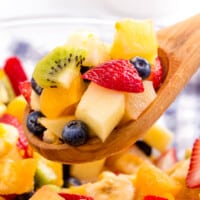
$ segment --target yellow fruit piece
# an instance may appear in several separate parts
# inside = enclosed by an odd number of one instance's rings
[[[0,116],[2,116],[5,112],[7,108],[5,104],[1,103],[0,104]]]
[[[80,32],[76,32],[69,36],[67,43],[67,45],[74,47],[76,47],[85,49],[87,53],[85,61],[83,62],[83,66],[95,66],[110,59],[109,50],[110,52],[110,50],[107,44],[103,43],[98,36],[93,33],[84,31],[78,31]]]
[[[31,191],[33,189],[34,183],[34,176],[36,168],[36,163],[35,159],[30,158],[28,159],[24,159],[15,161],[10,159],[4,160],[5,161],[0,161],[0,194],[20,194]]]
[[[46,185],[47,186],[44,186],[37,190],[35,194],[29,199],[32,200],[64,200],[64,198],[63,198],[59,195],[58,195],[56,191],[55,191],[50,187]]]
[[[60,192],[73,194],[86,195],[87,195],[87,191],[86,190],[87,184],[82,184],[84,185],[76,186],[72,186],[69,188],[61,188]]]
[[[83,81],[79,75],[72,83],[69,88],[58,87],[56,88],[44,88],[42,93],[40,97],[40,108],[42,112],[46,117],[51,118],[56,118],[60,116],[69,114],[73,113],[74,110],[76,105],[79,101],[82,95],[85,88],[84,82]]]
[[[67,116],[64,116],[53,119],[45,118],[47,117],[42,117],[38,119],[39,123],[40,123],[49,131],[56,135],[57,137],[61,138],[61,134],[63,129],[65,125],[66,124],[70,121],[75,119],[75,116],[71,115]]]
[[[112,58],[117,59],[121,58],[125,59],[129,59],[134,57],[136,56],[140,56],[147,59],[150,63],[154,63],[155,58],[157,55],[157,48],[158,46],[156,36],[152,22],[153,21],[147,20],[140,21],[138,20],[128,19],[124,19],[124,20],[117,22],[115,25],[116,32],[114,38],[110,53]]]
[[[16,146],[16,145],[18,138],[19,134],[17,129],[13,126],[7,124],[1,123],[0,124],[0,157],[4,156],[4,155],[8,154],[9,151],[15,146]]]
[[[98,176],[102,170],[104,166],[105,160],[106,159],[103,159],[95,161],[79,164],[74,164],[70,166],[70,175],[75,177],[81,180],[86,181],[95,181],[98,177]]]
[[[139,168],[136,175],[136,180],[135,184],[136,190],[136,195],[138,200],[140,199],[143,200],[144,196],[151,194],[152,195],[158,196],[165,197],[166,194],[171,194],[174,196],[179,192],[180,188],[180,184],[174,180],[164,172],[152,165],[151,164],[143,163]]]
[[[94,135],[98,136],[102,141],[105,141],[108,136],[122,118],[124,114],[125,104],[125,100],[124,93],[118,91],[105,88],[98,85],[93,82],[91,82],[82,97],[81,100],[78,105],[75,114],[76,118],[81,120],[85,122],[90,128]]]
[[[23,121],[24,113],[25,109],[27,105],[27,103],[25,99],[22,95],[16,97],[8,104],[7,108],[6,113],[10,114],[14,116],[21,122]]]
[[[53,184],[58,186],[62,186],[63,185],[63,181],[62,164],[57,162],[50,161],[43,157],[39,154],[35,152],[34,153],[34,157],[37,162],[37,170],[39,173],[40,178],[43,178],[39,184],[43,185],[43,182],[45,185],[47,181],[48,183],[49,184]],[[45,172],[41,171],[45,169],[47,171],[49,171],[51,175],[51,177],[44,177],[46,176]],[[45,180],[46,179],[48,180]],[[51,182],[48,182],[49,181]]]
[[[173,139],[173,133],[171,132],[167,129],[157,124],[155,124],[148,130],[144,136],[143,140],[151,146],[157,149],[158,151],[163,152],[168,148],[171,143]]]

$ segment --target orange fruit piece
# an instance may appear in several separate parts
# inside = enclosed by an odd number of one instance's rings
[[[34,183],[34,176],[36,168],[36,163],[35,159],[29,158],[31,159],[24,159],[15,161],[10,159],[2,160],[0,162],[0,194],[6,195],[9,194],[20,194],[31,191],[33,189]]]
[[[44,88],[42,93],[40,97],[40,108],[42,112],[46,117],[51,118],[56,118],[65,114],[71,114],[75,109],[76,104],[78,103],[83,93],[85,86],[83,81],[79,75],[72,83],[69,88],[60,87],[54,88]]]
[[[139,168],[136,175],[136,183],[135,181],[137,199],[139,200],[139,199],[143,200],[144,196],[149,195],[151,195],[165,197],[169,196],[170,193],[172,197],[173,196],[174,196],[179,192],[180,188],[180,184],[173,179],[164,172],[157,168],[153,165],[147,163],[143,163]]]
[[[38,190],[37,191],[30,199],[31,200],[64,200],[64,198],[63,198],[55,191],[50,187],[46,185],[42,187]]]

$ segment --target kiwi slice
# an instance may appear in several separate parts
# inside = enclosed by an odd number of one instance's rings
[[[80,74],[80,68],[82,64],[83,61],[85,60],[86,52],[85,50],[79,48],[75,48],[67,46],[62,46],[56,48],[49,53],[38,62],[35,68],[33,73],[33,77],[39,86],[43,88],[52,87],[56,87],[60,86],[65,87],[69,87],[71,83],[76,76]]]

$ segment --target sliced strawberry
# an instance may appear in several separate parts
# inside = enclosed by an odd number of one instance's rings
[[[94,200],[92,197],[81,195],[76,194],[62,193],[57,193],[66,200]]]
[[[193,145],[191,158],[190,159],[190,163],[189,168],[186,179],[186,184],[188,188],[196,188],[200,187],[200,138],[199,138],[197,139],[196,139]]]
[[[21,124],[16,117],[9,114],[4,114],[4,115],[0,117],[0,122],[1,122],[12,125],[17,128],[19,132],[19,136],[17,144],[17,146],[22,153],[23,158],[28,158],[33,157],[33,152],[30,146],[29,145],[27,140],[25,136],[23,128]]]
[[[169,200],[166,198],[152,195],[148,195],[144,197],[144,200]]]
[[[173,166],[178,160],[177,157],[176,149],[175,148],[171,148],[169,149],[165,152],[161,154],[159,158],[155,161],[156,166],[163,170],[166,170]]]
[[[24,97],[28,103],[30,103],[31,95],[32,88],[31,85],[30,81],[22,81],[24,82],[20,82],[19,85],[19,90],[20,92]]]
[[[157,89],[160,87],[162,81],[163,71],[163,69],[159,58],[158,56],[155,60],[155,64],[153,65],[151,69],[151,73],[149,77],[148,76],[148,80],[151,80],[153,83],[154,88]]]
[[[96,83],[97,84],[102,86],[106,88],[122,91],[127,92],[143,92],[144,90],[143,84],[142,80],[134,66],[127,60],[112,60],[101,64],[96,67],[92,68],[83,74],[82,77],[84,79],[90,80]]]
[[[19,83],[28,79],[26,74],[24,70],[20,60],[16,57],[12,57],[8,59],[7,59],[3,68],[9,79],[11,83],[13,88],[16,95],[18,95],[20,94],[19,87]]]

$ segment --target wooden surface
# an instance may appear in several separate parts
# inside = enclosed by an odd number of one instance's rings
[[[200,65],[200,15],[197,15],[183,22],[181,22],[175,25],[162,30],[157,33],[159,45],[159,56],[164,67],[164,72],[163,83],[161,87],[158,91],[156,99],[154,101],[136,121],[130,122],[119,128],[114,130],[105,142],[103,143],[97,138],[90,139],[88,143],[79,147],[73,147],[66,144],[57,145],[44,143],[32,134],[27,131],[26,126],[25,128],[27,137],[32,146],[45,157],[51,160],[66,163],[78,163],[101,159],[126,149],[130,146],[148,130],[152,125],[163,113],[175,99],[176,97],[183,88]]]

